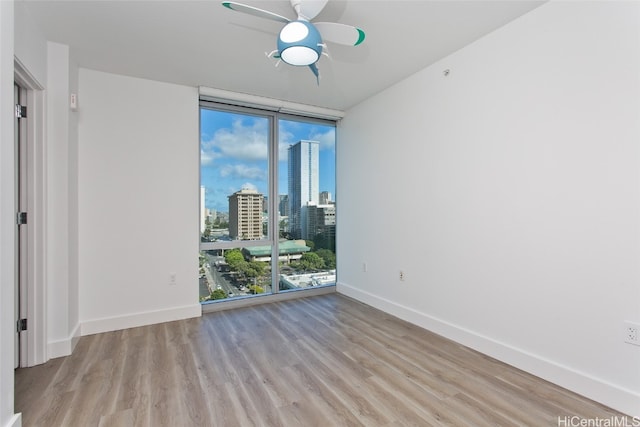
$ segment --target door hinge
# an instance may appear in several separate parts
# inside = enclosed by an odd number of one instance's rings
[[[19,225],[23,225],[27,224],[27,212],[18,212],[17,215],[17,224]]]
[[[22,118],[26,118],[27,116],[27,107],[19,104],[16,104],[15,107],[15,117],[19,119]]]
[[[17,322],[17,332],[26,331],[27,329],[27,319],[19,319]]]

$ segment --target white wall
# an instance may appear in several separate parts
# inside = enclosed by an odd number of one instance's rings
[[[29,12],[27,2],[19,1],[15,3],[15,32],[16,36],[14,40],[15,44],[15,55],[18,59],[36,80],[42,85],[46,85],[47,75],[47,43],[42,32],[32,18]]]
[[[46,352],[44,359],[70,354],[79,335],[199,315],[197,280],[198,229],[197,225],[198,191],[198,101],[197,89],[84,71],[85,83],[81,90],[79,72],[68,46],[46,41],[32,19],[23,1],[15,5],[16,58],[44,88],[46,130],[44,139],[46,184],[43,199],[46,204],[46,268],[43,272],[46,307],[42,311],[46,318]],[[78,93],[79,111],[70,110],[69,93]],[[168,287],[168,274],[177,272],[178,286]],[[102,173],[113,174],[123,179],[103,180]],[[135,194],[130,191],[135,185],[146,190]],[[96,243],[94,237],[102,233],[108,237]],[[103,159],[108,157],[114,160],[104,165]],[[131,154],[139,155],[135,165]],[[97,199],[104,202],[101,208],[96,203]],[[133,258],[140,259],[139,263],[130,263]],[[132,226],[131,219],[141,220]]]
[[[339,128],[338,163],[339,194],[338,235],[339,291],[352,296],[627,413],[640,416],[640,348],[623,342],[623,320],[640,321],[640,177],[640,4],[636,2],[550,2],[348,111]],[[404,270],[406,279],[399,281],[399,270]]]
[[[72,338],[78,334],[79,327],[77,320],[73,324],[69,316],[71,292],[69,287],[70,279],[70,263],[69,254],[70,248],[69,183],[76,179],[69,166],[70,151],[69,146],[69,47],[58,43],[47,42],[47,189],[47,200],[49,208],[47,212],[47,273],[48,280],[47,293],[47,321],[48,353],[49,357],[57,357],[70,354],[72,349]]]
[[[30,105],[29,122],[35,121],[35,113],[42,112],[42,136],[38,136],[34,146],[43,151],[38,155],[42,162],[35,164],[32,175],[38,183],[32,190],[36,193],[30,195],[44,205],[44,209],[34,207],[30,213],[30,230],[35,230],[36,222],[41,224],[45,236],[37,238],[37,243],[45,248],[30,248],[37,256],[31,255],[37,264],[34,273],[38,281],[35,287],[33,306],[28,309],[29,325],[47,330],[38,332],[36,339],[43,333],[47,347],[34,352],[35,345],[30,350],[30,362],[41,363],[50,358],[70,354],[75,339],[79,334],[79,316],[77,268],[77,125],[68,103],[71,88],[77,89],[77,67],[71,63],[68,46],[47,41],[31,17],[26,2],[17,2],[15,6],[15,56],[29,74],[45,91],[36,99],[43,100],[43,107]]]
[[[14,414],[14,339],[15,335],[14,298],[14,278],[15,258],[14,244],[15,222],[14,183],[13,112],[13,80],[14,60],[13,35],[14,4],[10,1],[0,1],[0,243],[0,302],[0,340],[2,344],[0,352],[0,426],[21,426],[21,417]]]
[[[80,306],[81,333],[86,334],[200,315],[198,293],[199,121],[197,89],[99,72],[81,68],[79,74],[78,105],[78,215]],[[176,273],[177,285],[169,286],[169,273]]]
[[[70,178],[68,182],[68,223],[69,249],[68,253],[69,273],[69,300],[68,307],[69,325],[73,326],[71,347],[74,348],[80,333],[79,327],[80,323],[79,278],[79,209],[78,204],[79,200],[78,187],[79,165],[78,122],[78,115],[75,111],[70,109],[70,93],[78,94],[79,69],[74,60],[72,51],[69,51],[69,59],[68,91],[65,108],[69,111],[68,118],[69,127],[68,140],[69,157],[68,164]]]

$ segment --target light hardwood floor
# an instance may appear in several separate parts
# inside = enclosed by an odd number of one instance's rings
[[[207,314],[199,318],[82,337],[72,356],[54,359],[43,365],[16,371],[16,412],[22,412],[24,426],[341,426],[515,426],[558,426],[558,417],[609,418],[622,415],[610,409],[441,337],[338,294],[332,294]]]

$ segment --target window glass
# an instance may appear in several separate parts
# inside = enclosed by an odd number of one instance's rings
[[[200,219],[201,241],[207,242],[239,240],[264,240],[268,234],[267,224],[268,178],[269,174],[268,161],[269,119],[265,117],[201,108],[201,181],[200,194],[201,212]]]
[[[307,250],[281,262],[280,290],[285,290],[335,284],[336,276],[335,237],[336,224],[335,179],[335,125],[322,124],[302,120],[280,119],[279,124],[279,158],[278,171],[279,213],[281,219],[279,223],[280,247],[305,245]]]
[[[336,280],[335,233],[336,226],[335,177],[335,123],[287,116],[241,108],[222,107],[205,101],[201,103],[200,208],[200,301],[215,301],[333,285]]]

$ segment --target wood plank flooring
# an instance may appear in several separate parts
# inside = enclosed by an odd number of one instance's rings
[[[207,314],[199,318],[82,337],[72,356],[54,359],[43,365],[16,371],[16,412],[23,412],[23,426],[306,426],[558,426],[558,417],[609,418],[622,415],[617,412],[441,337],[338,294],[332,294]]]

